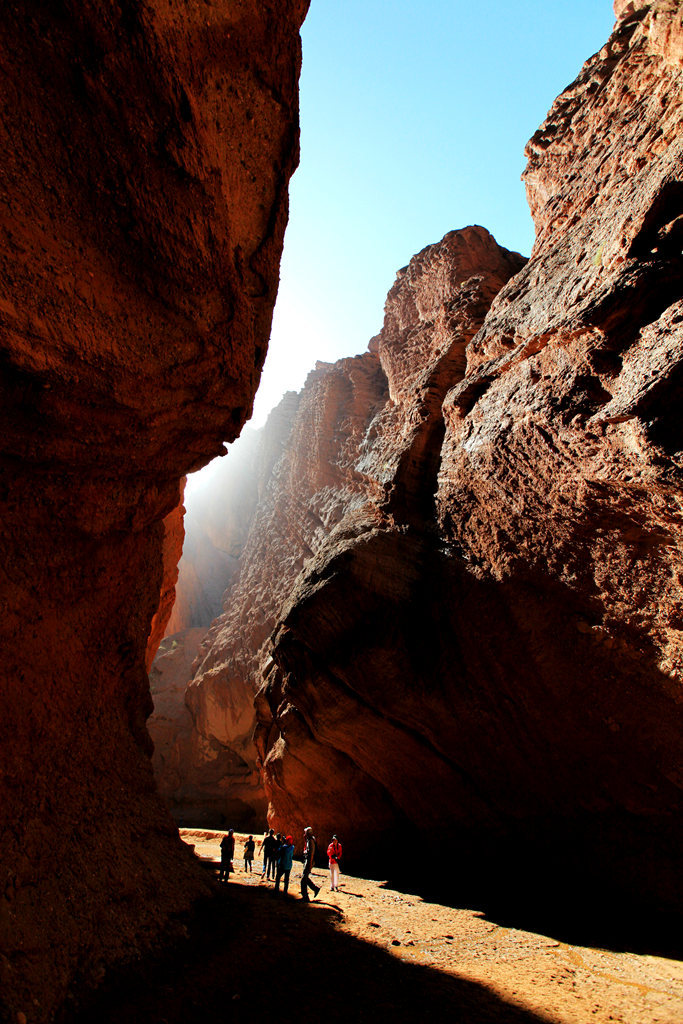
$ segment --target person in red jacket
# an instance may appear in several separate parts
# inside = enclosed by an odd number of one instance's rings
[[[342,855],[342,847],[336,835],[334,835],[331,842],[328,847],[327,852],[329,862],[330,878],[330,887],[331,891],[338,891],[339,879],[339,861]]]

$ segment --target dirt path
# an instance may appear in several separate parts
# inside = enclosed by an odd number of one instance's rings
[[[683,963],[662,957],[572,945],[553,937],[498,924],[477,910],[448,907],[391,889],[385,883],[343,876],[340,892],[330,893],[327,873],[317,869],[312,877],[323,888],[318,898],[307,905],[299,900],[300,864],[295,863],[288,897],[274,892],[272,883],[261,880],[260,870],[248,875],[243,869],[241,837],[237,837],[235,872],[191,935],[181,957],[139,973],[138,982],[106,994],[84,1020],[187,1024],[221,1020],[259,1023],[266,1020],[385,1021],[455,1020],[474,1024],[585,1024],[589,1021],[628,1024],[681,1024],[683,1020]],[[184,838],[208,864],[218,859],[219,833],[184,832]]]

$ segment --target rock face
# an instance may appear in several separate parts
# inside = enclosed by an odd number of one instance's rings
[[[332,364],[318,364],[300,395],[288,394],[265,426],[255,464],[258,499],[236,579],[224,596],[225,613],[215,621],[201,645],[185,698],[194,723],[192,743],[172,778],[158,765],[159,784],[180,820],[187,824],[222,819],[231,794],[246,794],[244,782],[248,768],[253,774],[252,814],[245,818],[235,806],[233,823],[256,828],[266,806],[258,769],[267,751],[269,727],[259,729],[260,756],[253,742],[255,693],[273,666],[270,638],[300,581],[328,542],[336,546],[339,530],[386,529],[399,537],[409,519],[422,524],[432,501],[443,423],[439,408],[450,385],[464,370],[465,347],[480,326],[494,296],[525,260],[500,248],[482,227],[450,234],[421,253],[400,274],[388,298],[385,327],[364,355]],[[266,782],[272,799],[283,814],[296,805],[299,818],[307,817],[312,803],[301,782],[285,783],[275,798],[267,769]],[[402,591],[403,581],[388,574],[381,586]],[[222,779],[218,768],[231,758],[234,765]],[[212,793],[202,782],[214,778]],[[182,731],[185,709],[177,723]]]
[[[538,234],[530,262],[499,248],[482,227],[453,232],[412,259],[388,296],[383,329],[364,356],[317,368],[298,399],[290,395],[277,414],[279,447],[258,482],[258,503],[224,610],[201,645],[186,699],[194,722],[196,770],[209,773],[212,756],[233,757],[236,792],[247,769],[262,770],[271,824],[293,832],[312,822],[323,841],[335,830],[358,860],[401,868],[395,853],[410,835],[410,854],[457,850],[460,878],[511,893],[569,901],[615,898],[622,906],[682,910],[679,864],[683,853],[681,705],[683,606],[681,551],[681,357],[683,350],[681,61],[683,44],[677,3],[618,4],[615,33],[560,98],[529,145],[526,184]],[[256,750],[250,745],[256,689]]]
[[[268,507],[277,511],[278,537],[267,514],[247,546],[239,580],[204,660],[210,683],[242,693],[264,679],[257,698],[257,735],[272,823],[291,830],[312,822],[323,839],[336,830],[366,862],[394,849],[406,835],[439,852],[452,843],[470,872],[517,891],[544,889],[551,878],[555,898],[585,896],[587,882],[624,902],[681,910],[682,799],[681,684],[683,609],[681,538],[682,172],[682,36],[677,3],[618,4],[614,35],[558,100],[528,146],[527,190],[539,234],[529,263],[500,251],[482,228],[453,233],[415,258],[388,295],[384,328],[362,361],[328,371],[303,391],[312,413],[299,419]],[[351,392],[350,367],[368,367],[377,356],[389,390],[370,389],[372,406],[359,407]],[[332,395],[334,373],[342,373],[358,427],[345,436],[324,397]],[[198,709],[205,682],[197,674],[193,702]]]
[[[377,485],[353,466],[369,423],[386,398],[387,386],[376,352],[331,364],[318,364],[301,394],[287,393],[260,433],[259,446],[252,461],[257,501],[239,566],[239,573],[224,597],[226,611],[215,620],[203,639],[187,687],[186,702],[194,724],[190,746],[179,745],[178,774],[170,776],[157,766],[159,785],[179,821],[190,824],[221,823],[261,829],[267,807],[253,735],[255,724],[254,696],[261,683],[262,648],[276,624],[278,614],[304,564],[351,505],[364,503],[367,487]],[[158,713],[149,722],[154,737]],[[157,681],[152,673],[152,690],[156,700]],[[185,710],[176,723],[181,733]]]
[[[366,859],[381,852],[383,838],[400,826],[441,827],[453,811],[443,800],[461,774],[439,751],[433,731],[451,729],[447,694],[429,679],[437,667],[442,640],[434,634],[439,607],[447,618],[457,597],[433,574],[443,545],[437,529],[435,495],[444,423],[441,407],[448,390],[465,372],[466,349],[482,324],[495,295],[526,260],[501,248],[481,226],[450,232],[440,243],[427,247],[400,273],[386,301],[384,326],[363,360],[377,359],[385,383],[352,448],[347,450],[355,473],[362,471],[362,492],[354,503],[343,494],[337,517],[317,539],[311,557],[289,587],[273,634],[261,653],[261,671],[266,681],[257,697],[257,740],[273,822],[297,828],[312,820],[323,836],[339,829]],[[311,441],[305,433],[299,443],[292,438],[290,460],[309,465]],[[441,620],[438,629],[453,629]],[[319,414],[308,420],[325,422]]]
[[[180,503],[163,519],[162,562],[162,584],[159,605],[153,617],[147,642],[145,665],[148,671],[173,612],[177,586],[179,566],[185,538],[184,519],[184,506]]]
[[[193,729],[193,721],[186,703],[187,684],[192,675],[192,666],[207,629],[203,627],[193,627],[167,637],[161,642],[150,672],[150,687],[155,709],[147,724],[154,747],[152,761],[157,784],[176,819],[196,824],[219,822],[223,824],[243,817],[245,802],[233,776],[230,790],[225,782],[235,762],[212,736],[203,741]],[[253,780],[247,779],[247,797],[251,814],[253,804],[260,800],[265,815],[262,787],[253,788]]]
[[[49,5],[30,1],[5,9],[0,30],[3,157],[0,173],[2,215],[0,329],[2,559],[0,565],[2,679],[0,828],[0,1018],[47,1019],[69,994],[98,981],[113,964],[137,957],[178,933],[174,921],[207,887],[154,789],[145,719],[151,707],[144,658],[153,617],[175,574],[181,477],[204,463],[235,437],[248,413],[265,355],[287,209],[287,183],[298,157],[297,81],[300,59],[299,28],[308,3],[172,3],[156,0],[132,6],[114,1]]]
[[[214,464],[215,470],[206,483],[193,495],[184,517],[185,536],[175,589],[175,600],[166,627],[166,634],[171,635],[189,628],[208,626],[222,610],[223,596],[234,580],[258,498],[257,484],[254,472],[261,432],[247,427],[230,448],[229,455]]]

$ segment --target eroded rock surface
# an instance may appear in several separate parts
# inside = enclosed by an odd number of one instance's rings
[[[277,622],[278,614],[303,566],[350,507],[365,503],[367,489],[378,484],[354,466],[372,416],[386,399],[387,385],[376,354],[369,353],[331,365],[319,363],[301,394],[289,393],[272,413],[261,434],[260,445],[253,463],[258,500],[235,580],[224,596],[225,612],[215,620],[203,640],[188,683],[186,701],[194,722],[193,745],[188,758],[181,763],[182,783],[169,791],[163,779],[161,787],[182,822],[200,823],[233,814],[228,823],[261,828],[267,807],[253,735],[255,724],[254,698],[262,680],[263,648]]]
[[[262,828],[266,813],[265,795],[253,757],[244,760],[237,735],[230,746],[222,741],[224,729],[218,725],[227,715],[225,704],[212,707],[212,720],[217,734],[200,734],[196,729],[186,701],[188,681],[192,678],[194,661],[206,633],[205,627],[194,627],[166,637],[161,643],[150,672],[150,686],[155,709],[147,725],[154,745],[152,761],[157,784],[175,819],[197,825],[217,822],[226,828],[235,822],[258,820],[258,827]],[[251,737],[248,731],[243,741],[251,750]]]
[[[1,104],[0,405],[2,534],[0,644],[2,671],[0,830],[0,1017],[46,1019],[70,994],[99,981],[113,964],[137,957],[178,933],[177,916],[207,889],[205,880],[182,844],[153,784],[145,719],[151,709],[144,656],[160,593],[172,585],[179,533],[180,480],[235,437],[248,414],[266,350],[287,209],[287,183],[298,157],[299,28],[308,3],[194,3],[153,0],[135,6],[114,1],[50,5],[31,1],[5,8],[0,29]]]
[[[403,533],[411,522],[422,526],[431,512],[444,422],[439,408],[448,389],[465,371],[465,347],[481,324],[494,296],[525,260],[500,248],[482,227],[449,233],[439,244],[428,247],[400,272],[387,301],[385,327],[362,356],[317,366],[300,395],[287,395],[264,428],[259,457],[255,461],[259,499],[240,561],[239,575],[224,596],[225,612],[213,624],[202,644],[187,691],[187,703],[194,721],[194,745],[169,798],[182,821],[202,822],[215,813],[226,783],[239,789],[247,765],[256,770],[268,750],[269,725],[259,726],[259,753],[253,743],[255,694],[274,666],[270,639],[298,588],[328,545],[353,547],[350,537],[387,532],[400,550]],[[295,806],[300,817],[307,817],[317,798],[306,791],[305,780],[292,778],[268,793],[283,815]],[[215,777],[215,798],[195,785],[194,807],[177,799],[193,787],[192,779],[212,773],[212,764],[229,757],[236,763],[229,778]],[[380,592],[405,593],[408,567],[381,565],[375,584]],[[262,790],[253,797],[256,818],[266,808]],[[268,715],[264,692],[258,698],[261,715]],[[272,786],[268,759],[266,787]],[[171,781],[161,773],[162,789]]]
[[[681,58],[680,5],[663,2],[621,5],[614,35],[555,104],[529,145],[526,182],[538,235],[532,258],[500,291],[479,330],[494,283],[479,296],[458,273],[444,276],[438,261],[418,256],[390,295],[378,350],[389,375],[391,399],[368,432],[375,439],[358,464],[385,487],[385,498],[343,516],[298,577],[273,635],[271,666],[258,699],[259,739],[273,824],[299,827],[312,822],[324,837],[334,830],[369,858],[393,850],[407,833],[419,850],[456,848],[462,864],[511,892],[552,890],[554,899],[586,897],[588,882],[621,900],[681,910],[680,858],[683,853],[681,747],[681,357],[683,349]]]
[[[481,226],[448,233],[441,242],[423,249],[399,275],[386,301],[384,325],[365,358],[377,353],[388,384],[387,400],[371,419],[354,453],[355,467],[365,473],[363,502],[347,503],[337,523],[320,538],[313,556],[293,583],[262,661],[266,682],[259,694],[257,739],[274,820],[288,827],[314,821],[323,835],[339,830],[366,856],[375,852],[398,825],[416,824],[425,829],[443,827],[445,815],[453,815],[441,796],[451,790],[461,773],[433,749],[434,731],[451,729],[447,695],[431,691],[421,673],[436,671],[443,643],[434,634],[439,607],[448,619],[459,596],[449,594],[449,584],[434,573],[442,544],[438,535],[434,500],[444,424],[441,408],[447,392],[464,375],[466,349],[483,322],[494,296],[526,260],[504,249]]]

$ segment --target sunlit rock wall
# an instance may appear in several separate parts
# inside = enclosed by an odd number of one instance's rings
[[[185,536],[175,589],[175,600],[166,627],[166,634],[171,635],[186,629],[209,625],[222,610],[223,595],[234,579],[258,497],[256,477],[254,470],[261,435],[259,431],[246,427],[237,441],[230,447],[229,456],[213,463],[211,469],[202,475],[186,501],[187,509],[184,519]]]
[[[384,329],[363,355],[317,366],[299,395],[287,395],[264,428],[253,472],[258,498],[236,579],[223,597],[225,610],[202,640],[171,742],[172,725],[161,707],[171,664],[184,664],[183,633],[166,638],[151,677],[153,694],[159,687],[160,705],[149,723],[157,746],[155,762],[160,785],[178,819],[189,823],[222,822],[227,808],[245,828],[265,814],[266,801],[258,769],[274,736],[267,725],[258,726],[258,751],[252,737],[255,728],[254,695],[274,667],[270,636],[322,550],[369,531],[389,530],[400,562],[403,534],[409,521],[422,524],[431,513],[443,424],[440,407],[449,386],[464,374],[466,346],[481,324],[494,296],[525,260],[500,248],[482,227],[449,233],[439,244],[428,247],[400,272],[388,299]],[[305,780],[293,778],[284,783],[274,800],[281,811],[306,817],[326,794],[305,791]],[[403,566],[369,566],[377,591],[404,590]],[[245,817],[246,780],[253,778],[252,815]],[[190,741],[185,738],[188,708],[193,722]],[[258,698],[260,716],[266,711],[265,691]],[[264,777],[271,786],[271,758]],[[340,616],[333,601],[330,614]]]
[[[354,453],[354,469],[365,473],[365,503],[348,504],[294,582],[280,610],[279,620],[261,659],[264,684],[257,697],[257,739],[273,821],[289,828],[313,822],[321,836],[342,831],[359,861],[384,851],[400,827],[442,830],[454,819],[448,796],[463,774],[440,749],[453,726],[449,695],[438,675],[454,626],[449,620],[461,598],[437,570],[443,544],[438,532],[435,498],[444,428],[441,406],[450,387],[464,376],[467,349],[498,292],[526,260],[501,248],[483,227],[452,232],[417,255],[399,274],[386,302],[383,331],[370,343],[387,378],[388,394]],[[482,799],[468,789],[463,798],[478,807]],[[309,448],[302,447],[289,458],[307,460]]]
[[[331,365],[322,363],[311,373],[301,394],[288,393],[263,427],[253,462],[253,477],[258,497],[236,578],[223,597],[225,612],[215,620],[203,639],[187,685],[185,704],[177,718],[177,734],[170,745],[167,723],[161,723],[157,741],[158,709],[149,723],[157,746],[155,765],[160,787],[178,820],[189,823],[237,824],[251,828],[263,827],[267,806],[258,755],[253,739],[255,725],[254,696],[261,683],[262,649],[276,623],[278,613],[300,571],[349,507],[365,503],[367,489],[377,484],[353,467],[373,414],[385,402],[387,386],[377,355],[369,353]],[[165,684],[155,674],[182,657],[178,652],[159,653],[152,676],[152,693]],[[188,711],[194,724],[187,744],[181,736]],[[183,643],[183,633],[164,641],[164,652],[173,641]],[[177,766],[168,773],[162,759]]]
[[[0,411],[2,554],[0,561],[0,662],[2,669],[0,816],[0,1018],[41,1020],[118,965],[172,940],[180,926],[173,923],[207,887],[155,790],[145,720],[151,707],[145,666],[146,645],[161,593],[172,587],[180,524],[169,519],[180,500],[180,481],[235,437],[248,414],[265,356],[287,210],[287,183],[298,158],[299,27],[308,4],[217,0],[212,5],[152,0],[133,5],[107,0],[52,5],[29,1],[4,7],[0,31],[1,106]]]
[[[683,335],[682,40],[678,3],[621,4],[614,35],[559,98],[529,145],[526,183],[538,234],[531,261],[503,287],[472,341],[463,323],[477,327],[465,280],[443,313],[432,303],[431,288],[442,286],[441,268],[418,256],[389,298],[379,347],[394,399],[377,419],[370,465],[387,490],[380,517],[346,516],[302,571],[279,618],[259,699],[259,739],[273,823],[343,833],[350,849],[368,858],[394,848],[401,837],[459,851],[463,885],[478,871],[489,888],[546,895],[551,881],[555,900],[615,896],[622,903],[681,909],[682,765],[681,363]],[[445,390],[437,359],[449,362]]]

